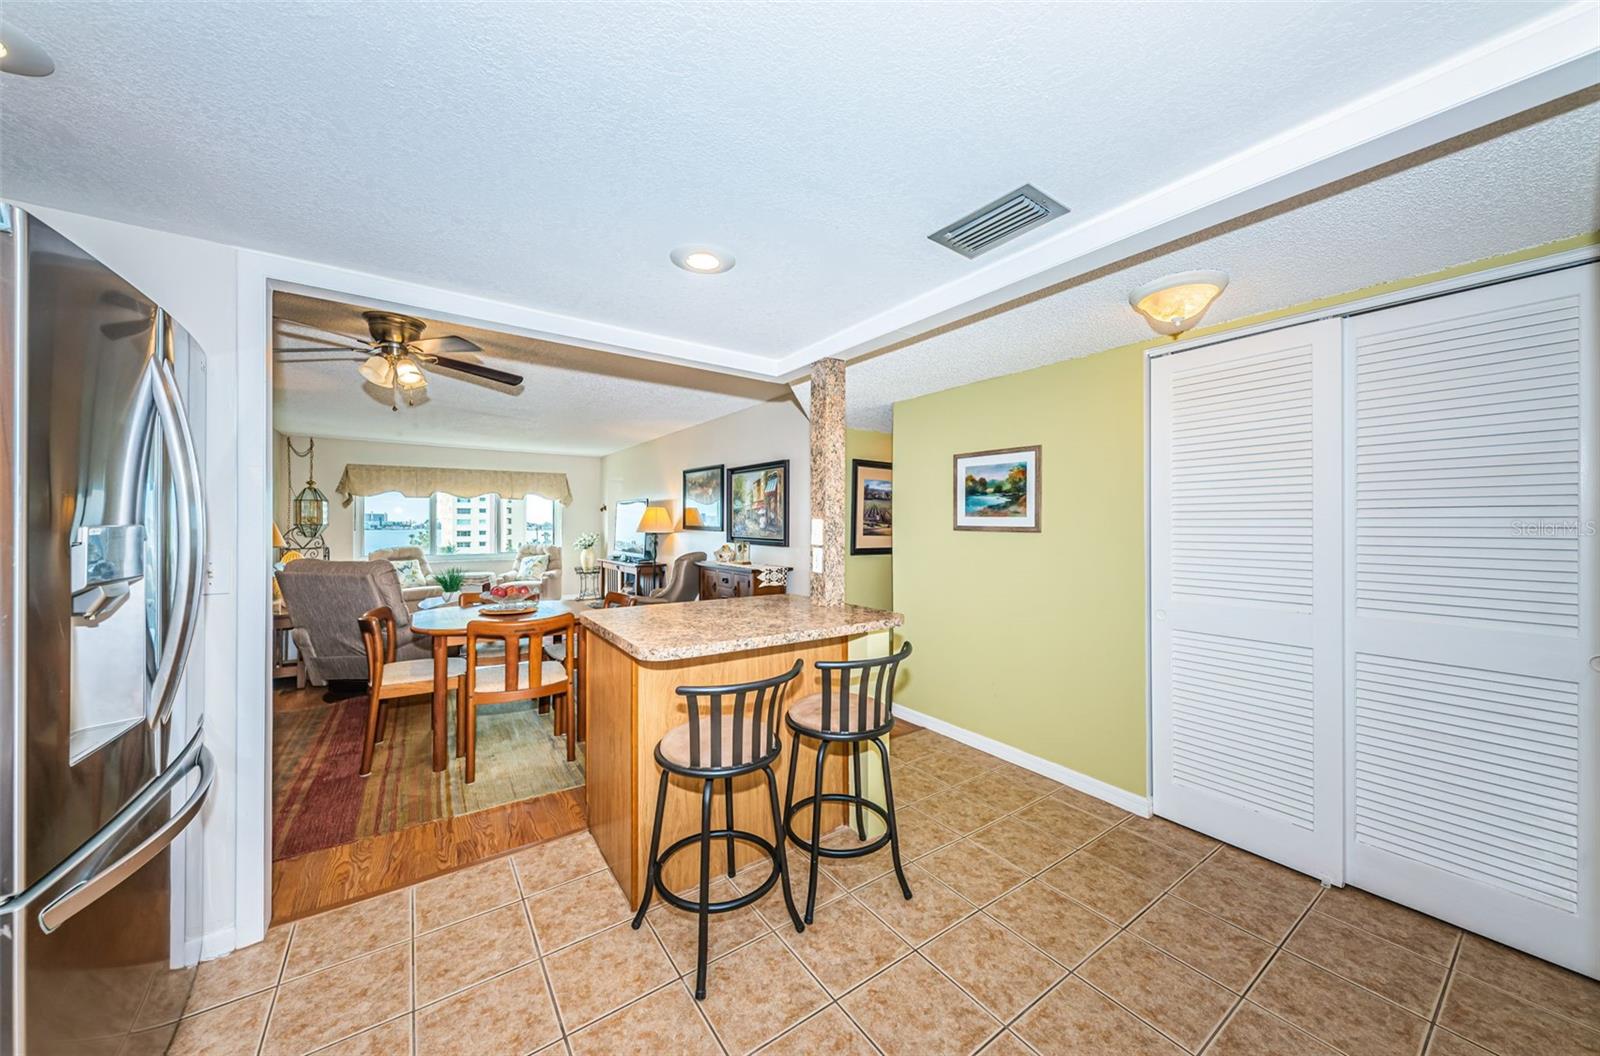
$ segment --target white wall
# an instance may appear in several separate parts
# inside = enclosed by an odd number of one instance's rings
[[[792,400],[784,397],[605,456],[602,467],[603,493],[607,508],[605,527],[606,547],[613,541],[618,500],[644,497],[672,512],[675,524],[681,524],[682,471],[718,463],[729,467],[784,459],[789,459],[789,547],[751,546],[753,561],[793,566],[788,588],[792,593],[809,594],[808,568],[810,535],[809,421]],[[689,551],[702,550],[710,554],[726,541],[723,532],[678,532],[662,537],[660,551],[663,561]]]
[[[330,499],[329,527],[324,535],[333,560],[357,559],[355,503],[346,508],[334,490],[347,463],[404,466],[561,472],[567,476],[574,500],[558,512],[562,543],[563,594],[575,594],[578,589],[575,572],[577,552],[569,542],[582,532],[601,531],[601,458],[476,449],[318,437],[314,448],[318,486]],[[290,498],[304,486],[307,463],[299,457],[292,458],[292,476],[286,480],[283,435],[274,433],[274,520],[287,527]],[[501,571],[508,567],[506,559],[452,555],[449,565],[473,571]],[[305,436],[294,434],[295,448],[305,450]]]

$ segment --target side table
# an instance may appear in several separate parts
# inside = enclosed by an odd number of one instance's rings
[[[602,587],[603,569],[597,567],[593,569],[577,569],[576,574],[578,579],[579,589],[577,600],[584,601],[602,599]]]

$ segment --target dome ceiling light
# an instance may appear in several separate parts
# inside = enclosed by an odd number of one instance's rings
[[[55,65],[49,55],[33,40],[9,22],[0,22],[0,72],[30,77],[46,77],[55,71]]]
[[[1158,333],[1175,336],[1191,328],[1198,323],[1210,306],[1228,285],[1228,276],[1220,271],[1198,270],[1167,276],[1135,288],[1129,295],[1129,303]]]

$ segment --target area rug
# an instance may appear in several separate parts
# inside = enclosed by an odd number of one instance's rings
[[[392,703],[385,740],[377,745],[370,776],[358,775],[366,712],[364,697],[327,704],[318,690],[277,692],[274,719],[274,861],[431,821],[458,816],[583,784],[583,745],[575,762],[567,762],[565,740],[552,733],[553,710],[541,715],[535,706],[521,702],[479,708],[476,781],[464,782],[463,760],[456,758],[453,711],[449,722],[450,764],[442,773],[431,770],[430,711],[427,698]]]

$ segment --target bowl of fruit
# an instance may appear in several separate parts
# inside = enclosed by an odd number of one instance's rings
[[[484,615],[499,617],[511,617],[531,614],[537,610],[539,602],[539,594],[528,586],[519,585],[492,586],[483,596],[485,601],[480,610]]]

